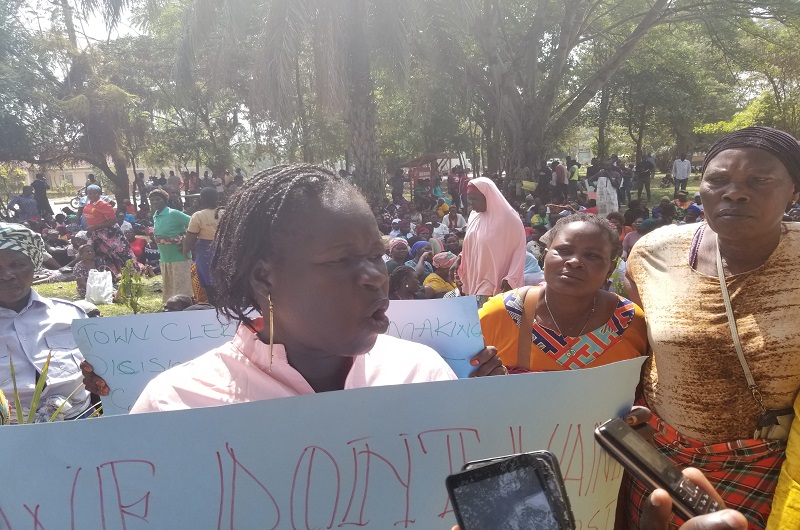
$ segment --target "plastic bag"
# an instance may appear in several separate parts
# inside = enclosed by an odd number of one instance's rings
[[[86,286],[86,293],[85,300],[96,305],[109,304],[113,303],[113,294],[112,273],[109,271],[102,272],[92,269],[89,273]]]

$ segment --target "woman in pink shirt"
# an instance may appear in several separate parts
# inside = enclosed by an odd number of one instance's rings
[[[223,314],[241,322],[233,340],[189,362],[162,373],[149,383],[131,412],[183,409],[246,402],[351,388],[454,379],[453,373],[441,357],[428,347],[387,336],[388,278],[383,258],[384,246],[374,217],[366,201],[353,186],[327,170],[313,166],[278,166],[253,177],[231,198],[219,224],[211,271],[215,287],[210,302]],[[474,356],[475,375],[507,374],[491,346]],[[89,387],[108,392],[95,376],[90,376]]]

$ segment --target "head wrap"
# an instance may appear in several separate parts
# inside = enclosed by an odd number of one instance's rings
[[[427,242],[431,245],[434,255],[438,254],[444,251],[444,242],[440,239],[436,238],[432,238]]]
[[[407,248],[408,248],[408,244],[406,240],[401,238],[395,238],[389,243],[388,248],[389,253],[391,253],[396,247],[401,245],[406,247]]]
[[[439,269],[449,269],[455,264],[457,257],[456,255],[450,252],[442,252],[435,255],[432,263],[434,268]]]
[[[101,187],[95,184],[92,184],[86,187],[87,192],[90,191],[94,191],[101,192]]]
[[[471,182],[469,183],[468,183],[466,188],[467,194],[472,193],[481,193],[477,186],[476,186]]]
[[[638,231],[639,233],[646,234],[654,230],[660,226],[659,220],[650,218],[643,220],[640,224]]]
[[[415,258],[416,257],[416,253],[422,249],[424,247],[429,245],[430,244],[426,241],[419,241],[415,243],[414,243],[409,252],[409,254],[411,258]]]
[[[528,275],[533,274],[541,273],[543,271],[539,265],[537,260],[533,254],[529,252],[526,252],[526,259],[524,269],[524,274]]]
[[[418,225],[415,229],[415,233],[419,236],[423,231],[428,233],[430,236],[431,232],[431,229],[426,226],[421,224],[422,225]]]
[[[41,268],[43,262],[44,244],[42,237],[23,225],[11,223],[0,223],[0,249],[7,249],[20,252],[28,257],[33,263],[35,271]]]
[[[400,220],[402,219],[396,218],[391,221],[391,225],[398,224],[402,221]]]
[[[741,148],[756,148],[767,152],[776,157],[784,166],[797,187],[800,187],[800,146],[795,138],[788,133],[768,127],[754,126],[735,131],[724,136],[713,145],[706,155],[701,173],[704,174],[708,165],[712,159],[725,150]]]
[[[88,233],[85,231],[79,231],[72,236],[76,238],[88,241],[89,237],[88,238]]]
[[[151,197],[154,195],[158,195],[158,196],[162,197],[165,202],[168,203],[170,199],[169,193],[166,191],[162,189],[155,189],[150,192],[148,196]]]

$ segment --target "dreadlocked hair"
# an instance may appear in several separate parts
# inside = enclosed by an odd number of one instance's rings
[[[229,318],[239,320],[252,327],[253,321],[246,315],[259,307],[250,284],[251,267],[259,260],[280,260],[280,255],[277,241],[290,226],[286,224],[288,217],[299,214],[305,206],[316,200],[322,200],[327,205],[338,205],[360,201],[366,203],[361,195],[351,184],[324,168],[307,164],[275,166],[256,174],[232,195],[222,213],[215,239],[211,269],[213,289],[209,294],[210,301],[219,313]]]

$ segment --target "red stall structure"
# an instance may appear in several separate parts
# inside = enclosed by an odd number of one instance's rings
[[[399,167],[408,169],[408,179],[410,183],[411,195],[411,200],[414,201],[414,190],[420,181],[428,180],[434,185],[435,177],[439,177],[444,172],[449,173],[454,166],[459,164],[464,165],[463,157],[459,153],[453,152],[440,152],[438,153],[429,153],[403,163]],[[454,165],[454,161],[459,161],[455,164]],[[446,188],[446,181],[444,185]]]

